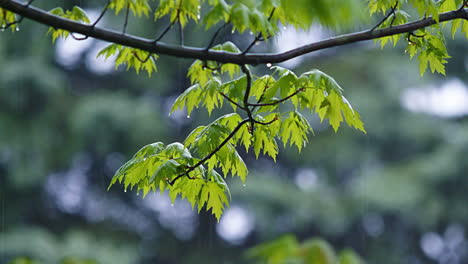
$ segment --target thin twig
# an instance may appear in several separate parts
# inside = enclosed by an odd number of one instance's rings
[[[108,0],[107,4],[105,6],[101,12],[99,16],[96,20],[92,25],[93,29],[97,24],[104,16],[108,9],[111,2],[111,0]]]
[[[30,0],[23,6],[28,7],[32,4],[32,2],[35,0]]]
[[[207,61],[203,61],[203,69],[208,69],[214,71],[220,70],[221,66],[219,65],[215,68],[213,68],[209,66],[208,67]]]
[[[244,96],[243,103],[244,109],[248,117],[248,119],[251,123],[251,131],[253,134],[254,128],[255,120],[253,117],[252,112],[249,107],[249,103],[248,100],[250,96],[250,92],[252,84],[252,76],[250,71],[246,65],[241,65],[242,72],[246,75],[247,82],[246,83],[246,90]]]
[[[393,6],[386,16],[373,27],[370,30],[371,32],[378,28],[381,25],[393,14],[395,13],[397,7],[399,2],[397,0],[394,6]],[[394,16],[393,21],[395,17],[396,16]],[[394,22],[390,23],[393,24],[393,23]]]
[[[179,9],[178,7],[176,16],[173,21],[172,20],[169,24],[162,32],[153,42],[155,44],[161,40],[172,27],[180,18],[179,17],[181,8],[182,0],[181,0],[179,4]]]
[[[261,41],[263,41],[266,39],[262,38],[262,37],[261,33],[258,33],[254,40],[249,44],[249,46],[240,54],[244,55],[256,44]],[[269,16],[268,21],[270,21],[271,20],[276,9],[277,8],[273,8]],[[271,37],[270,35],[268,38]]]
[[[219,92],[222,96],[230,102],[235,105],[241,109],[245,111],[247,109],[245,108],[241,105],[230,98],[225,94],[223,92]]]
[[[191,171],[195,170],[198,166],[202,165],[218,152],[222,147],[230,141],[242,126],[246,123],[250,121],[249,119],[244,119],[239,123],[224,140],[212,151],[206,156],[194,165],[190,167],[183,173],[179,175],[170,181],[168,181],[168,184],[172,185],[179,179],[184,176],[189,174]]]
[[[262,122],[257,120],[253,121],[257,124],[265,125],[269,125],[278,120],[280,119],[276,117],[274,119],[268,122]]]
[[[268,79],[267,83],[266,83],[264,88],[260,97],[257,101],[257,104],[260,104],[264,99],[264,98],[266,91],[269,87],[269,83],[270,79]],[[255,111],[257,107],[258,106],[254,106],[252,110],[253,111]]]
[[[287,96],[286,97],[274,102],[270,103],[263,103],[249,104],[249,106],[256,106],[254,107],[263,106],[271,106],[276,105],[288,100],[299,93],[300,92],[305,90],[305,88],[300,88],[293,93]]]
[[[220,33],[228,24],[228,22],[227,22],[222,25],[222,26],[218,28],[212,37],[209,43],[205,49],[207,51],[212,47],[217,37]]]
[[[128,24],[129,17],[130,5],[129,3],[127,6],[126,12],[125,19],[123,27],[123,35],[127,34],[126,33],[127,28]]]
[[[175,21],[175,20],[169,24],[163,31],[154,41],[154,43],[155,43],[161,40],[164,36],[171,28],[174,25]]]
[[[459,11],[463,10],[465,7],[468,7],[468,0],[464,0],[462,4],[458,10]]]
[[[179,34],[180,46],[183,46],[184,44],[184,36],[183,27],[181,22],[179,18],[178,21],[179,19],[178,25],[179,23]]]
[[[152,59],[152,55],[150,52],[145,59],[141,59],[136,52],[132,52],[132,53],[135,57],[136,58],[142,63],[146,63],[151,57]]]

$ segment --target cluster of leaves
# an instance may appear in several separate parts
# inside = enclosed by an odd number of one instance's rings
[[[223,178],[215,170],[201,166],[194,166],[199,162],[183,144],[179,143],[173,143],[166,146],[160,142],[146,145],[135,154],[133,158],[123,165],[117,172],[111,182],[109,188],[116,182],[123,183],[125,187],[125,191],[137,187],[138,192],[142,191],[145,197],[149,191],[159,190],[162,192],[168,190],[173,201],[180,195],[188,200],[193,206],[197,205],[199,212],[206,203],[207,210],[212,209],[212,212],[219,218],[224,208],[224,204],[228,204],[227,194],[229,194],[229,190]],[[181,178],[173,184],[170,183],[179,176]]]
[[[313,264],[363,264],[364,262],[361,257],[352,250],[348,249],[343,250],[338,253],[324,240],[317,238],[308,239],[300,244],[293,235],[286,235],[277,239],[257,246],[247,251],[247,257],[258,261],[258,263],[273,264],[291,263],[304,264],[308,263]]]
[[[7,27],[7,26],[16,22],[16,18],[15,14],[7,10],[0,8],[0,27],[3,31],[3,28]],[[11,30],[14,31],[18,28],[15,27],[11,27]]]
[[[436,72],[445,75],[445,65],[450,57],[447,52],[445,45],[445,39],[442,31],[444,26],[443,24],[436,24],[429,28],[410,33],[406,35],[407,46],[406,51],[412,59],[417,54],[419,62],[420,74],[423,75],[429,66],[432,73]],[[369,11],[371,15],[375,13],[388,13],[387,19],[380,24],[378,28],[388,28],[407,23],[410,15],[401,9],[407,2],[414,7],[421,16],[431,15],[437,22],[441,13],[456,10],[467,3],[462,0],[444,0],[440,1],[428,0],[412,0],[408,1],[404,0],[373,0],[369,2]],[[459,29],[466,34],[468,39],[468,20],[453,20],[451,30],[453,38]],[[399,40],[404,36],[400,34],[379,39],[382,49],[389,41],[395,46]]]
[[[151,190],[168,191],[173,200],[179,195],[186,199],[200,210],[205,204],[218,219],[228,202],[229,190],[223,178],[230,176],[238,176],[244,183],[248,172],[247,167],[235,147],[242,146],[248,151],[252,148],[257,158],[262,152],[276,160],[278,152],[277,141],[296,146],[299,152],[308,141],[308,135],[313,129],[301,112],[317,113],[322,121],[327,119],[336,132],[343,121],[350,126],[365,132],[362,121],[342,94],[342,88],[329,76],[319,70],[315,70],[304,73],[298,77],[292,71],[276,66],[271,68],[272,74],[253,78],[249,72],[231,80],[222,81],[224,75],[239,75],[239,65],[225,64],[220,66],[213,62],[194,61],[188,72],[188,76],[194,84],[177,98],[170,112],[186,108],[189,116],[194,108],[204,107],[210,115],[215,108],[221,108],[225,102],[230,104],[235,112],[251,112],[252,117],[243,119],[239,113],[233,113],[222,116],[207,126],[200,126],[193,130],[183,143],[174,143],[164,147],[162,143],[150,144],[141,150],[117,172],[111,184],[118,182],[124,183],[125,189],[135,187],[145,195]],[[230,41],[214,48],[225,51],[238,51],[237,47]],[[294,111],[282,112],[279,105],[291,100]],[[248,100],[257,103],[246,103],[246,95]],[[222,175],[215,171],[220,169]]]
[[[127,65],[127,70],[133,68],[138,74],[141,70],[145,70],[150,77],[152,73],[157,71],[157,67],[155,62],[158,57],[156,54],[151,54],[148,52],[142,50],[124,46],[116,44],[110,44],[99,52],[97,56],[107,59],[112,56],[116,55],[115,64],[115,68],[117,68],[121,65]]]
[[[408,34],[408,39],[409,43],[406,50],[412,59],[416,54],[419,54],[418,58],[419,62],[420,72],[422,76],[429,65],[432,73],[437,72],[445,75],[445,68],[444,64],[447,63],[447,58],[450,58],[446,49],[444,41],[443,35],[440,34],[436,35],[431,34],[428,30],[420,30],[420,32],[413,34]]]

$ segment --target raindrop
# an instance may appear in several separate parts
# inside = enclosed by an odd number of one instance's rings
[[[260,41],[256,41],[255,44],[255,45],[259,45],[261,42]]]
[[[283,29],[286,30],[287,29],[286,26],[283,26]]]
[[[171,203],[171,207],[174,207],[174,205],[175,204]]]
[[[137,192],[137,196],[139,196],[139,192]]]
[[[190,118],[190,115],[187,115],[187,118]]]
[[[249,35],[253,35],[253,32],[251,31],[250,30]]]
[[[19,27],[16,27],[16,31],[19,31],[20,30]]]
[[[245,184],[241,185],[244,187],[247,185]]]
[[[267,67],[269,68],[273,66],[272,65],[271,63],[267,63],[266,66]]]
[[[127,192],[127,189],[124,189],[124,192]]]
[[[197,15],[197,18],[200,19],[200,15]]]

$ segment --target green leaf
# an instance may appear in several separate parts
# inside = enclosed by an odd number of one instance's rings
[[[217,45],[212,48],[214,50],[223,51],[231,53],[241,53],[241,52],[237,46],[233,43],[229,41],[227,41],[221,45]],[[234,75],[239,73],[240,69],[239,65],[230,63],[224,63],[226,64],[222,64],[221,69],[220,67],[221,73],[228,73],[231,79]]]
[[[160,3],[154,14],[156,20],[168,15],[170,16],[170,21],[173,22],[179,20],[183,28],[187,23],[189,19],[191,19],[197,22],[200,16],[200,0],[160,0]]]
[[[341,113],[342,101],[341,96],[339,95],[334,91],[332,91],[332,93],[326,97],[326,102],[327,102],[326,106],[327,110],[324,118],[328,118],[330,124],[333,128],[335,132],[337,132],[339,127],[340,127],[340,124],[343,120],[342,111]]]
[[[140,17],[144,14],[147,18],[148,17],[151,10],[151,8],[149,4],[149,0],[111,0],[109,4],[109,8],[114,10],[115,14],[119,14],[123,9],[129,8],[133,15]]]
[[[277,89],[276,87],[276,91],[274,87],[276,81],[272,76],[268,75],[265,75],[261,77],[256,79],[253,83],[251,89],[251,95],[256,97],[257,101],[261,98],[265,101],[271,99],[276,93]]]
[[[215,6],[209,11],[207,13],[203,18],[201,23],[205,25],[205,29],[207,29],[221,21],[227,22],[229,20],[229,16],[231,7],[223,0],[218,0]]]
[[[239,104],[242,104],[247,84],[247,79],[245,75],[231,81],[224,83],[221,88],[222,92],[227,95],[230,99]],[[231,103],[231,105],[234,111],[238,108],[237,107],[236,105]]]
[[[205,85],[202,90],[202,94],[201,94],[203,101],[203,105],[207,110],[210,116],[213,109],[216,108],[222,107],[224,99],[220,93],[222,84],[220,79],[216,77],[214,77],[214,78],[208,81]]]
[[[15,23],[17,20],[16,21],[16,16],[14,13],[4,9],[0,8],[0,28],[2,27],[6,27],[7,25],[11,23]],[[10,27],[12,31],[16,31],[17,29],[17,25],[14,25]]]
[[[224,186],[215,182],[206,182],[203,186],[201,191],[200,198],[198,202],[198,206],[199,210],[206,204],[206,209],[207,211],[211,209],[212,213],[217,219],[219,221],[221,216],[224,209],[229,203]]]
[[[276,264],[283,264],[287,259],[296,254],[296,253],[299,248],[299,244],[296,238],[292,235],[286,235],[281,237],[270,242],[263,243],[254,247],[250,249],[245,253],[248,258],[257,259],[263,263]]]
[[[230,20],[233,26],[233,29],[238,31],[242,33],[247,29],[250,23],[249,18],[250,11],[248,7],[242,3],[237,2],[232,6],[230,16]]]
[[[304,242],[301,246],[299,253],[302,256],[306,263],[334,264],[337,263],[337,258],[333,249],[327,242],[321,239],[311,239]]]
[[[339,264],[363,264],[365,263],[359,255],[354,252],[355,251],[348,249],[344,249],[339,255]]]
[[[273,158],[276,162],[276,157],[278,153],[278,146],[275,138],[278,134],[278,131],[272,130],[270,126],[262,125],[256,125],[253,135],[253,144],[254,152],[257,158],[263,149],[263,154],[266,154]],[[263,122],[266,121],[258,116],[256,118]]]
[[[204,85],[211,79],[213,78],[211,70],[205,67],[203,62],[199,60],[195,60],[191,66],[189,68],[187,76],[190,78],[192,84],[197,83],[203,86]]]
[[[199,106],[203,99],[204,98],[200,95],[202,94],[202,90],[199,84],[197,84],[190,87],[186,90],[177,98],[172,107],[170,113],[172,113],[177,110],[181,110],[185,107],[187,111],[187,115],[190,116],[191,113],[194,108]]]
[[[299,153],[304,145],[305,146],[308,141],[308,133],[313,130],[308,122],[299,112],[295,111],[290,113],[288,118],[281,122],[281,130],[280,135],[285,147],[289,140],[290,145],[295,145],[297,146]]]
[[[110,44],[99,52],[97,56],[107,59],[113,55],[116,55],[115,66],[116,70],[120,65],[127,65],[127,70],[133,67],[138,74],[141,70],[145,70],[150,77],[152,73],[157,71],[157,67],[155,62],[158,57],[156,54],[150,54],[149,52],[134,48],[122,46],[118,44]]]

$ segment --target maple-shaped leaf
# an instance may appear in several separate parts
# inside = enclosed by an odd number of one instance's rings
[[[311,127],[308,121],[299,113],[300,112],[295,111],[290,113],[289,117],[282,121],[281,126],[281,130],[280,135],[285,147],[289,140],[291,145],[295,145],[298,149],[299,153],[302,148],[308,141],[308,136],[309,131],[312,131]]]

